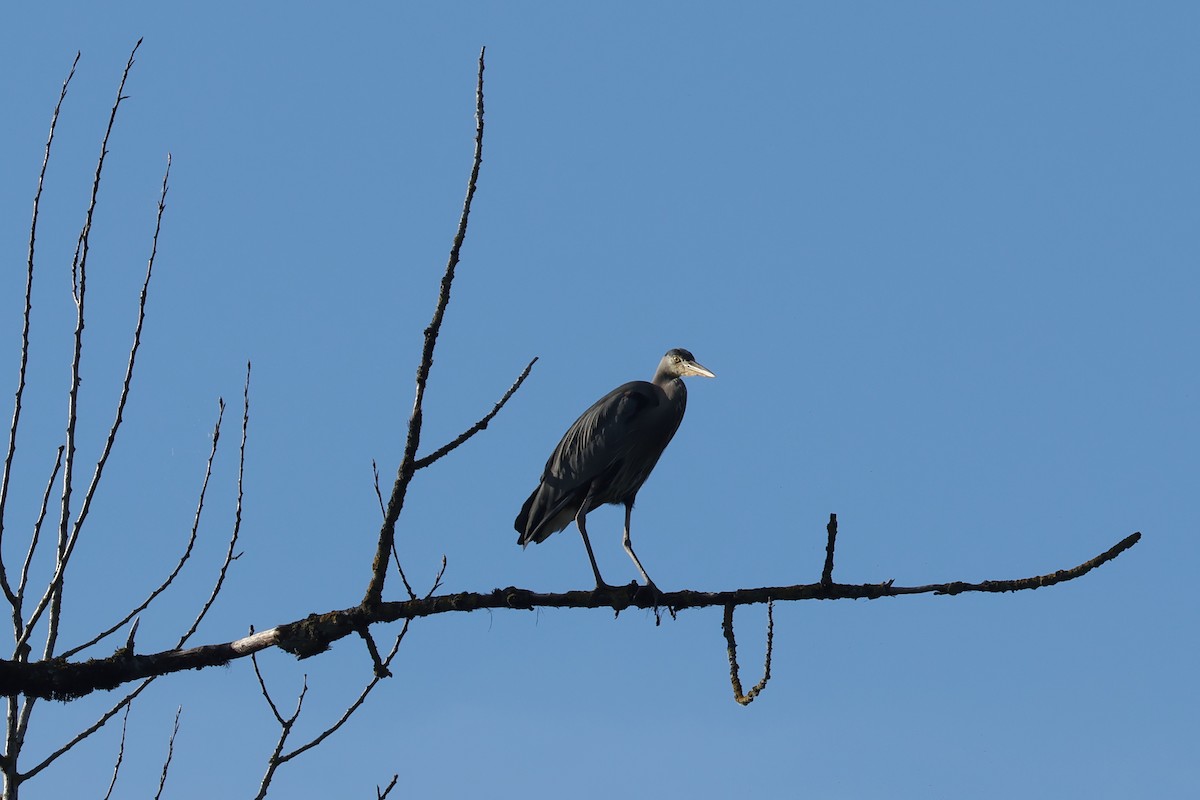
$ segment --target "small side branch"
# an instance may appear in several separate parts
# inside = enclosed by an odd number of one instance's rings
[[[454,440],[431,454],[417,460],[414,466],[414,470],[419,470],[429,466],[455,449],[477,433],[487,428],[488,424],[502,409],[528,376],[533,366],[538,360],[536,356],[526,366],[522,372],[489,413]]]
[[[827,537],[826,556],[821,581],[822,585],[831,586],[833,582],[832,577],[837,531],[837,519],[836,514],[831,513],[829,521],[827,525]]]
[[[733,626],[734,604],[727,604],[724,609],[723,630],[727,645],[727,649],[730,666],[730,677],[735,701],[744,706],[749,705],[765,687],[770,678],[773,647],[773,601],[768,601],[768,620],[766,640],[766,651],[763,677],[747,694],[743,692],[736,655],[737,646]]]
[[[393,775],[389,783],[385,788],[381,789],[377,786],[377,800],[385,800],[396,785],[398,780],[398,773]]]

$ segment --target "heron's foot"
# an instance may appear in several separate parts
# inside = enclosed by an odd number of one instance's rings
[[[652,581],[648,581],[645,585],[638,585],[634,591],[634,599],[651,598],[656,608],[659,604],[663,596],[663,593]]]
[[[647,598],[651,604],[650,608],[654,614],[657,625],[661,624],[662,616],[661,612],[664,608],[672,619],[676,618],[675,609],[665,602],[665,594],[651,581],[645,585],[637,587],[634,593],[634,602],[640,602]]]

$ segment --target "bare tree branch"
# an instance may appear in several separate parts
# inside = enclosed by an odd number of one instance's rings
[[[485,49],[481,49],[478,62],[476,98],[476,128],[474,158],[458,228],[451,248],[447,266],[443,275],[437,302],[431,323],[424,331],[424,346],[416,377],[416,390],[413,409],[409,423],[405,448],[380,532],[376,554],[373,561],[372,574],[363,601],[367,607],[381,603],[389,556],[394,545],[396,524],[403,506],[408,486],[415,472],[423,418],[423,403],[425,388],[432,365],[434,351],[448,302],[462,245],[465,239],[470,212],[481,165],[484,125],[484,97],[483,90]]]
[[[467,612],[481,609],[604,608],[620,611],[632,607],[650,609],[663,604],[677,611],[717,606],[738,606],[781,601],[867,599],[920,594],[954,595],[969,592],[1009,592],[1042,588],[1079,578],[1137,544],[1142,534],[1134,533],[1099,555],[1071,569],[1020,579],[983,581],[979,583],[958,581],[907,587],[894,585],[891,581],[869,584],[804,584],[706,592],[687,590],[651,594],[635,583],[611,589],[546,594],[513,587],[482,593],[465,592],[413,600],[384,602],[369,608],[363,605],[311,616],[230,642],[146,655],[123,655],[81,663],[55,661],[27,664],[0,660],[0,694],[69,699],[150,676],[225,664],[273,645],[304,659],[325,651],[334,642],[357,631],[363,625],[409,620],[449,612]]]
[[[43,611],[50,606],[44,658],[53,656],[59,628],[64,573],[92,496],[118,428],[128,389],[137,347],[136,337],[118,407],[117,418],[110,431],[103,454],[97,464],[96,472],[73,528],[71,522],[71,497],[73,488],[76,430],[83,336],[85,320],[86,270],[91,228],[97,203],[107,149],[121,102],[125,99],[123,91],[134,62],[134,57],[141,43],[140,38],[132,50],[123,73],[102,142],[84,224],[79,236],[72,266],[74,296],[77,308],[68,403],[59,536],[55,572],[44,596],[31,616],[26,628],[32,629]],[[137,328],[140,333],[144,309],[143,302]]]

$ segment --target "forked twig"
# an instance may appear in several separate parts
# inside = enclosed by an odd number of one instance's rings
[[[266,795],[276,770],[284,762],[280,760],[280,754],[302,710],[303,703],[308,690],[307,681],[307,675],[304,676],[302,688],[298,696],[295,710],[291,716],[285,718],[280,713],[268,693],[265,682],[259,669],[256,659],[252,656],[255,670],[263,694],[271,708],[273,713],[281,727],[281,732],[272,754],[268,759],[268,766],[254,800],[262,800]]]
[[[364,688],[357,699],[348,707],[335,723],[305,744],[277,758],[280,764],[285,763],[318,745],[342,727],[349,719],[363,704],[371,692],[383,678],[374,673],[372,680]],[[406,619],[389,653],[382,663],[385,670],[389,669],[403,639],[409,629],[410,621]]]
[[[240,556],[234,553],[239,538],[244,494],[245,457],[248,428],[249,390],[251,374],[251,365],[248,361],[243,396],[244,401],[238,464],[237,493],[233,526],[225,557],[219,571],[211,593],[191,625],[178,641],[177,648],[183,646],[195,632],[215,602],[223,587],[230,564]]]
[[[258,666],[256,657],[252,655],[252,660],[262,693],[281,728],[280,735],[268,762],[267,770],[260,785],[256,800],[265,797],[275,773],[279,767],[307,751],[316,747],[342,727],[363,704],[371,692],[383,678],[378,670],[356,699],[334,723],[308,742],[285,754],[283,750],[302,709],[303,700],[308,688],[306,679],[298,700],[295,712],[289,718],[282,717],[270,695]],[[387,672],[409,627],[410,622],[406,621],[396,639],[390,652],[382,662],[383,671]]]

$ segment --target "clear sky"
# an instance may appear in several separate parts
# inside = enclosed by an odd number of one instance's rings
[[[594,399],[623,381],[649,377],[665,349],[686,346],[718,379],[692,382],[687,419],[641,495],[633,524],[639,556],[663,589],[716,590],[817,580],[829,512],[840,515],[839,581],[911,584],[1024,577],[1076,565],[1140,529],[1142,543],[1081,581],[1024,594],[801,603],[776,608],[773,682],[748,709],[732,702],[719,610],[689,611],[656,627],[650,613],[543,611],[442,616],[413,625],[390,679],[338,736],[278,773],[275,797],[368,797],[398,771],[402,797],[789,797],[1183,797],[1198,792],[1197,618],[1200,286],[1199,7],[1193,3],[600,3],[186,4],[10,3],[0,21],[0,390],[12,398],[29,212],[51,108],[77,49],[84,53],[62,117],[42,210],[30,386],[4,557],[19,561],[65,416],[71,256],[103,127],[128,50],[144,35],[113,141],[93,238],[80,459],[94,459],[112,416],[167,153],[175,160],[135,393],[66,593],[67,642],[118,618],[169,570],[189,529],[219,395],[231,403],[195,562],[139,630],[139,650],[167,648],[191,618],[221,559],[233,511],[237,424],[245,361],[254,361],[243,531],[227,590],[194,642],[217,642],[361,599],[379,525],[370,462],[393,475],[412,398],[412,376],[470,168],[477,51],[487,45],[487,140],[477,202],[428,395],[427,450],[451,438],[488,410],[532,356],[541,357],[525,387],[487,431],[415,481],[397,536],[409,578],[426,588],[446,555],[445,590],[587,589],[592,575],[573,529],[522,552],[510,524],[561,432]],[[184,707],[166,797],[252,797],[277,731],[247,663],[159,680],[133,708],[117,797],[153,795],[176,707]],[[261,659],[279,703],[290,708],[304,672],[310,688],[298,737],[325,728],[370,676],[366,649],[347,638],[326,657],[300,663],[279,652]],[[101,796],[111,776],[119,722],[25,788],[30,797]],[[28,753],[49,753],[114,696],[39,708]],[[619,508],[589,518],[600,566],[612,582],[636,577],[619,544]],[[757,681],[765,610],[738,611],[743,678]]]

